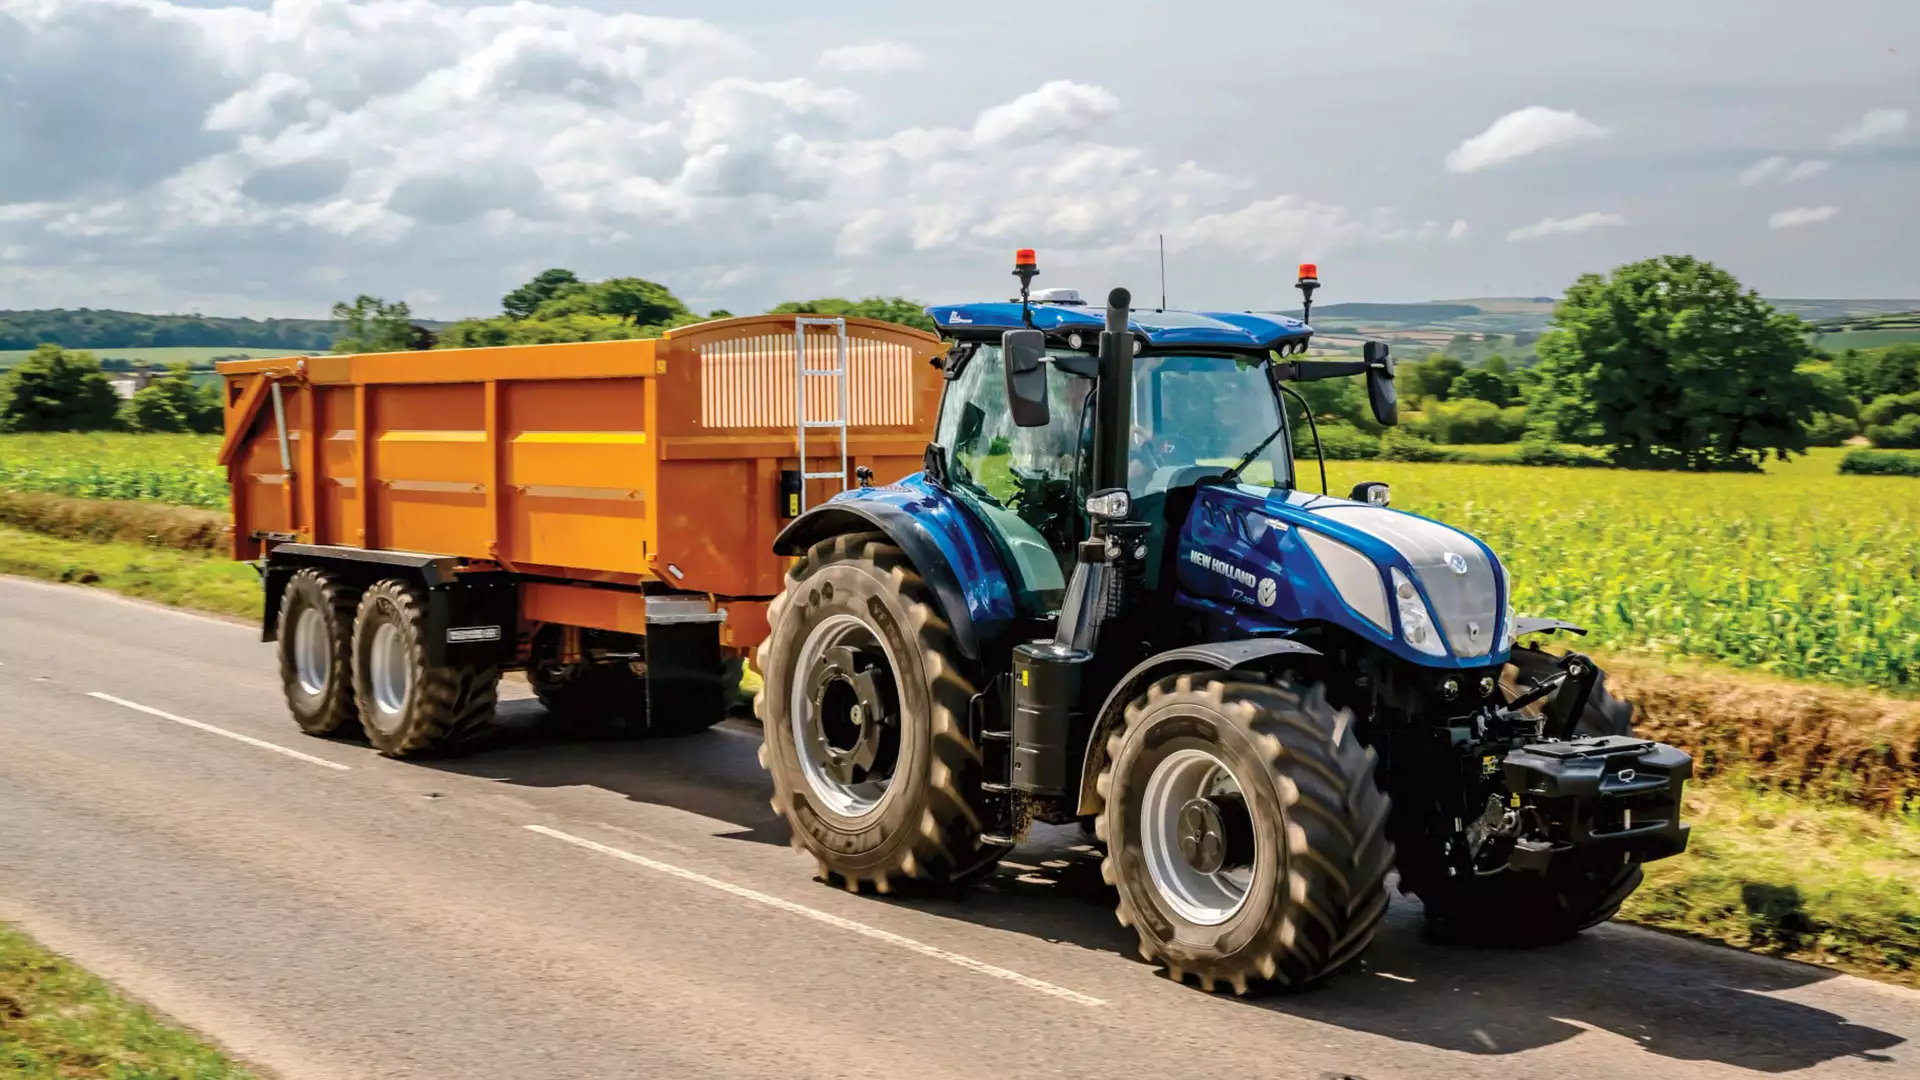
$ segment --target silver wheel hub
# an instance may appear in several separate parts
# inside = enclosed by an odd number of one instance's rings
[[[376,629],[367,654],[368,680],[376,709],[375,724],[384,733],[391,733],[397,729],[404,715],[413,679],[411,652],[399,627],[391,622],[383,622]]]
[[[333,641],[327,631],[326,620],[319,609],[305,606],[299,611],[293,626],[292,652],[298,683],[304,693],[317,696],[325,691],[332,664]]]
[[[1244,907],[1252,882],[1258,848],[1254,825],[1246,807],[1244,789],[1229,767],[1206,749],[1180,748],[1157,764],[1147,780],[1142,797],[1140,820],[1142,854],[1153,888],[1169,909],[1191,924],[1210,926],[1226,923]]]
[[[796,657],[788,705],[791,731],[800,768],[811,794],[823,808],[840,817],[857,820],[878,812],[890,793],[899,754],[898,706],[892,677],[897,665],[889,647],[866,623],[853,615],[837,614],[824,619],[809,632]]]

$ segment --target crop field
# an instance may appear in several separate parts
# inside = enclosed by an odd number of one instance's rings
[[[184,362],[203,367],[209,365],[214,358],[239,356],[258,357],[296,356],[306,354],[290,350],[221,346],[181,346],[176,347],[124,348],[101,348],[78,350],[90,352],[100,359],[118,359],[154,366],[163,366]],[[0,370],[9,367],[31,354],[26,350],[0,350]]]
[[[1513,574],[1519,611],[1568,619],[1594,631],[1581,647],[1654,656],[1684,657],[1800,678],[1920,691],[1920,480],[1835,475],[1840,450],[1818,450],[1760,475],[1716,475],[1535,468],[1504,465],[1329,461],[1329,484],[1337,495],[1362,479],[1390,482],[1395,505],[1471,531],[1499,552]],[[213,462],[219,440],[212,436],[0,435],[0,488],[97,498],[144,499],[215,509],[226,507],[225,475]],[[1317,487],[1317,472],[1303,461],[1302,480]]]
[[[220,510],[228,506],[225,472],[214,463],[221,440],[219,436],[100,434],[0,434],[0,488],[102,499],[141,499]]]
[[[1581,647],[1697,659],[1798,677],[1910,690],[1920,686],[1920,483],[1909,478],[1834,476],[1830,454],[1820,454],[1762,475],[1709,475],[1472,465],[1329,461],[1329,484],[1337,495],[1363,479],[1391,483],[1394,505],[1460,527],[1487,542],[1509,567],[1520,613],[1565,618],[1593,631]]]

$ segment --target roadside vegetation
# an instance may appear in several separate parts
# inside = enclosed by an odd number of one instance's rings
[[[19,1080],[241,1080],[253,1075],[201,1040],[113,991],[110,987],[7,926],[0,923],[0,1071]]]

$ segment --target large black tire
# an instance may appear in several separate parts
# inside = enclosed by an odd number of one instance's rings
[[[958,645],[928,586],[902,553],[877,532],[839,536],[816,544],[797,563],[769,611],[771,634],[758,651],[755,666],[765,680],[754,706],[764,728],[761,762],[775,782],[772,805],[791,825],[794,846],[815,856],[824,879],[852,890],[954,890],[989,872],[1005,849],[983,843],[977,806],[980,776],[979,752],[966,733],[965,720],[976,687],[966,672]],[[885,789],[870,808],[835,804],[802,762],[793,709],[797,687],[820,671],[797,671],[804,649],[841,632],[872,643],[868,655],[883,649],[895,695],[897,725]]]
[[[1639,864],[1569,860],[1556,860],[1543,874],[1506,870],[1451,879],[1428,873],[1429,880],[1403,880],[1403,888],[1422,897],[1429,933],[1439,939],[1467,944],[1532,948],[1565,940],[1611,918],[1643,879]],[[1632,704],[1610,694],[1601,673],[1575,726],[1574,737],[1632,735]],[[1501,679],[1510,696],[1558,671],[1554,657],[1540,649],[1521,647],[1513,649]]]
[[[1323,687],[1208,673],[1183,674],[1161,681],[1128,706],[1122,725],[1108,740],[1109,764],[1097,781],[1103,804],[1095,833],[1109,845],[1102,876],[1119,891],[1118,919],[1138,932],[1142,956],[1164,964],[1177,981],[1193,975],[1207,991],[1231,987],[1235,992],[1308,986],[1343,968],[1369,945],[1387,908],[1385,878],[1395,858],[1386,830],[1390,802],[1375,781],[1375,753],[1356,738],[1350,712],[1331,708]],[[1223,765],[1238,788],[1251,824],[1251,863],[1238,906],[1223,902],[1221,921],[1196,920],[1183,912],[1149,866],[1146,814],[1158,769],[1172,770],[1181,757]]]
[[[367,589],[358,606],[354,625],[353,648],[354,687],[360,721],[367,738],[382,755],[396,758],[445,756],[461,750],[494,716],[500,672],[497,666],[433,666],[426,663],[424,598],[416,586],[398,579],[386,579]],[[380,679],[382,672],[392,673],[391,679]],[[376,661],[376,652],[385,653],[385,659]]]
[[[282,595],[278,634],[278,652],[284,693],[292,716],[303,732],[324,738],[359,732],[352,676],[352,633],[359,591],[321,570],[305,567],[292,574]]]

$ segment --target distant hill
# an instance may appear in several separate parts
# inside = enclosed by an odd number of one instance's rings
[[[170,348],[181,347],[270,349],[292,351],[329,351],[338,328],[328,320],[219,318],[194,315],[153,315],[109,310],[54,310],[0,311],[0,350],[27,350],[46,342],[86,350]]]

